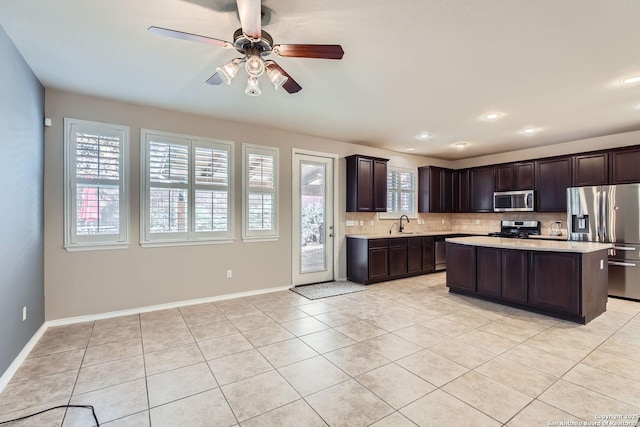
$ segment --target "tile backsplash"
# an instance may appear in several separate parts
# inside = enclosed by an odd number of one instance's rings
[[[431,213],[419,213],[417,219],[412,219],[406,226],[406,231],[448,231],[484,234],[500,230],[500,220],[541,220],[542,234],[549,234],[550,226],[557,221],[561,221],[561,228],[563,235],[567,235],[566,213],[512,212],[514,213],[447,213],[443,214]],[[360,213],[346,212],[345,234],[382,234],[387,233],[395,222],[394,233],[398,229],[398,219],[379,219],[377,213]]]

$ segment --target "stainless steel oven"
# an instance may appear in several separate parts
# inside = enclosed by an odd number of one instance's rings
[[[494,197],[493,206],[495,212],[530,211],[534,211],[534,190],[524,190],[520,191],[494,192]]]

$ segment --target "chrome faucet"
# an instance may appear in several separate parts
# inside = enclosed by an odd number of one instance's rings
[[[400,217],[399,224],[399,232],[402,233],[404,229],[404,227],[402,223],[402,219],[405,218],[406,218],[407,223],[411,222],[410,221],[407,215],[403,215]]]
[[[393,223],[392,224],[389,230],[389,234],[392,234],[393,227],[397,225],[395,222]]]

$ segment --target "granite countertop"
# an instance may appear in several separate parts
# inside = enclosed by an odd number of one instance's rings
[[[611,248],[613,244],[609,244],[590,242],[564,241],[521,239],[502,238],[483,236],[474,236],[470,237],[463,237],[446,239],[447,242],[466,245],[509,249],[539,251],[581,253],[587,253],[594,252]]]
[[[535,239],[554,240],[562,241],[566,241],[568,240],[568,236],[566,235],[554,236],[547,234],[543,234],[539,235],[529,235],[529,238]]]
[[[451,231],[411,231],[401,233],[397,232],[391,233],[383,233],[361,234],[346,234],[346,237],[352,238],[365,239],[397,238],[406,237],[419,237],[438,236],[449,235],[462,234],[469,235],[486,236],[486,233],[475,233],[471,232]]]

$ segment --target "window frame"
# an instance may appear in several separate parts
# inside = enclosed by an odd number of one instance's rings
[[[279,238],[279,206],[279,148],[274,147],[243,143],[242,148],[243,157],[242,164],[243,171],[242,175],[243,179],[242,185],[243,193],[242,238],[244,242],[277,241]],[[273,229],[269,230],[260,230],[252,231],[248,229],[249,223],[249,205],[248,201],[249,195],[254,191],[249,191],[248,162],[248,158],[249,154],[269,155],[273,156],[274,162],[273,170],[275,175],[273,177],[274,187],[273,191],[263,191],[255,190],[261,193],[269,193],[273,194],[274,202],[274,213],[272,216]]]
[[[234,232],[234,142],[230,141],[175,133],[142,128],[140,140],[140,187],[140,246],[145,247],[182,246],[232,243]],[[228,184],[225,188],[227,192],[227,210],[228,226],[226,231],[218,232],[214,231],[200,232],[195,231],[196,217],[195,195],[197,190],[211,190],[215,187],[220,188],[219,185],[197,183],[195,179],[195,152],[197,148],[210,149],[226,151],[228,156],[227,179]],[[187,232],[152,233],[150,229],[150,187],[173,188],[186,188],[188,201]],[[177,144],[188,146],[188,182],[184,184],[167,184],[151,182],[149,172],[148,157],[149,151],[148,146],[153,136],[157,142]]]
[[[387,212],[379,212],[378,219],[392,219],[396,220],[400,215],[406,215],[411,219],[417,219],[418,217],[417,207],[418,201],[418,172],[416,168],[410,168],[394,166],[388,166],[387,174],[395,172],[396,173],[411,173],[413,176],[414,188],[412,192],[414,201],[413,206],[414,207],[413,211],[407,212],[390,211],[387,204]],[[403,192],[399,189],[396,191],[401,194]],[[387,186],[387,194],[391,191]],[[408,191],[404,191],[405,193],[409,193]]]
[[[63,141],[64,157],[63,161],[64,173],[64,189],[63,193],[64,205],[64,238],[63,247],[68,251],[123,249],[129,247],[129,231],[130,227],[129,214],[129,158],[130,128],[127,126],[91,121],[69,118],[64,118],[64,132]],[[95,181],[95,185],[107,184],[107,180],[102,179],[76,178],[77,159],[75,153],[76,141],[73,136],[79,129],[87,129],[88,132],[116,134],[120,140],[118,168],[119,212],[119,234],[93,235],[78,235],[76,218],[77,212],[77,190],[76,185],[80,182],[90,183]],[[117,180],[108,180],[108,184],[113,184]]]

